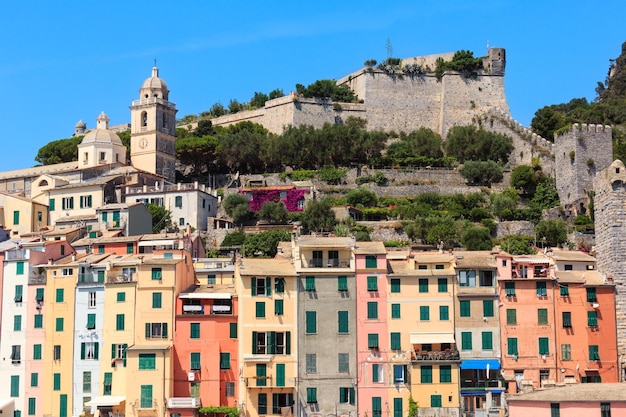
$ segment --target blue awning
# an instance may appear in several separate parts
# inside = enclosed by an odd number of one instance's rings
[[[468,369],[486,370],[488,364],[490,369],[491,370],[500,370],[500,362],[496,359],[462,359],[460,366],[461,370]]]

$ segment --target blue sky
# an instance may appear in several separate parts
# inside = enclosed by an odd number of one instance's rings
[[[207,110],[217,101],[227,106],[230,99],[247,102],[256,91],[267,93],[278,87],[288,94],[299,83],[307,85],[319,79],[337,79],[360,68],[367,59],[386,59],[388,38],[393,48],[393,55],[400,58],[469,49],[477,56],[485,55],[487,44],[507,49],[506,93],[513,118],[528,126],[537,108],[581,97],[594,99],[596,82],[605,80],[611,58],[618,57],[626,37],[624,22],[626,3],[622,1],[469,1],[335,1],[296,2],[279,1],[251,2],[181,1],[26,1],[4,2],[0,20],[0,116],[3,150],[0,171],[34,166],[37,150],[50,141],[70,137],[76,122],[81,119],[92,129],[99,112],[105,111],[113,124],[130,122],[129,107],[156,59],[162,78],[169,84],[171,101],[177,103],[178,117]]]

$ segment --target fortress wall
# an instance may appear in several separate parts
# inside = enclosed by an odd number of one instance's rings
[[[555,164],[559,169],[559,173],[556,177],[557,190],[562,204],[567,204],[586,196],[586,191],[593,190],[593,179],[596,173],[607,168],[612,162],[612,130],[610,126],[580,124],[574,124],[571,129],[561,135],[555,135]],[[570,155],[573,151],[573,161]]]
[[[256,109],[254,110],[244,111],[236,113],[213,118],[211,120],[213,126],[226,126],[237,123],[245,121],[250,121],[256,123],[263,124],[265,109]],[[192,128],[197,127],[197,122],[192,124]]]

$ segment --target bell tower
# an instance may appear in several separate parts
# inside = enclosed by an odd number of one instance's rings
[[[132,166],[141,170],[161,175],[169,182],[175,182],[175,144],[176,140],[175,133],[175,118],[177,110],[175,103],[168,101],[169,91],[166,83],[158,75],[158,68],[154,65],[151,76],[144,81],[139,91],[140,99],[132,101],[131,109],[131,151],[130,156]]]

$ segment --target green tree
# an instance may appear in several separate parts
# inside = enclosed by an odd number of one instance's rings
[[[455,157],[459,162],[463,163],[468,160],[477,161],[493,161],[503,163],[508,162],[508,158],[514,148],[511,138],[505,135],[476,128],[475,126],[454,126],[448,132],[444,147],[447,156]]]
[[[532,246],[533,241],[533,237],[528,236],[514,235],[510,235],[505,237],[501,240],[500,245],[501,249],[507,252],[512,255],[516,255],[533,254],[537,251]]]
[[[279,229],[277,230],[270,230],[247,236],[243,245],[245,255],[248,257],[258,257],[271,258],[275,256],[277,252],[278,243],[284,241],[291,241],[291,235],[289,231],[284,229]]]
[[[461,241],[466,250],[472,251],[481,250],[488,250],[492,249],[492,241],[491,237],[490,232],[487,228],[483,227],[469,226],[463,233],[461,237]]]
[[[512,193],[502,192],[504,193],[491,194],[491,201],[492,213],[501,220],[505,212],[510,212],[516,209],[518,200],[518,197],[516,193]]]
[[[536,111],[534,116],[531,122],[531,126],[534,132],[547,140],[554,141],[554,132],[565,126],[567,124],[566,119],[563,113],[556,111],[550,106],[544,106],[544,107]]]
[[[357,188],[349,191],[345,196],[347,205],[352,206],[372,207],[376,207],[378,203],[378,199],[377,195],[373,192],[369,190],[362,188]]]
[[[242,231],[234,231],[226,234],[220,246],[223,247],[240,246],[244,244],[246,238],[246,234]]]
[[[219,117],[225,115],[227,111],[226,110],[224,106],[219,102],[215,102],[212,106],[209,111],[212,116],[215,117]]]
[[[208,136],[198,137],[192,136],[179,139],[176,142],[176,153],[178,161],[183,164],[191,166],[194,172],[198,173],[204,170],[208,170],[214,166],[221,149],[219,141],[216,137],[207,135]]]
[[[229,102],[228,109],[229,113],[234,114],[244,110],[243,106],[239,101],[235,99],[231,99]]]
[[[288,220],[288,212],[283,202],[266,201],[262,206],[258,213],[259,218],[273,224],[286,224]]]
[[[273,89],[269,94],[269,99],[272,100],[277,98],[282,97],[285,95],[282,89]]]
[[[34,160],[43,165],[48,165],[76,161],[78,158],[78,146],[81,142],[84,136],[79,136],[70,138],[57,140],[48,143],[39,149]]]
[[[227,214],[232,218],[235,223],[242,224],[250,217],[250,212],[249,203],[247,197],[241,194],[233,193],[225,197],[222,204]]]
[[[537,184],[535,192],[531,201],[530,205],[538,208],[539,209],[548,209],[559,206],[560,202],[557,189],[556,188],[555,179],[551,177],[546,177]]]
[[[147,208],[150,213],[152,217],[152,233],[160,233],[163,229],[168,229],[172,226],[171,217],[171,211],[167,210],[164,206],[160,206],[155,204],[147,203]]]
[[[199,121],[197,126],[193,133],[195,137],[201,137],[211,135],[213,135],[215,132],[213,128],[211,120],[205,119]]]
[[[567,230],[566,223],[561,220],[542,220],[535,226],[535,230],[537,241],[545,242],[547,245],[555,247],[567,242]]]
[[[537,180],[535,171],[532,166],[526,165],[520,165],[513,169],[511,174],[510,185],[515,189],[521,191],[522,194],[527,195],[533,195],[535,191],[537,184]]]
[[[326,198],[321,200],[310,200],[305,207],[301,217],[302,225],[305,230],[319,232],[328,231],[332,231],[336,223],[336,218],[329,199]]]
[[[344,179],[346,175],[346,170],[327,166],[320,168],[319,172],[320,180],[328,183],[329,184],[338,184]]]
[[[259,92],[255,92],[249,103],[251,108],[260,108],[264,107],[266,101],[270,100],[269,99],[268,95],[264,93]]]
[[[309,98],[317,97],[318,98],[329,98],[333,101],[342,102],[348,102],[348,103],[356,101],[357,97],[351,89],[345,84],[338,86],[335,80],[326,79],[324,80],[318,80],[306,87],[300,84],[296,84],[296,91],[303,96]]]
[[[198,116],[195,114],[188,114],[190,115],[186,115],[181,118],[177,120],[177,124],[180,125],[187,125],[195,122],[198,120]]]
[[[503,177],[502,169],[495,161],[466,161],[462,168],[459,171],[462,176],[471,184],[478,184],[491,185],[491,183],[497,183],[502,181]]]

